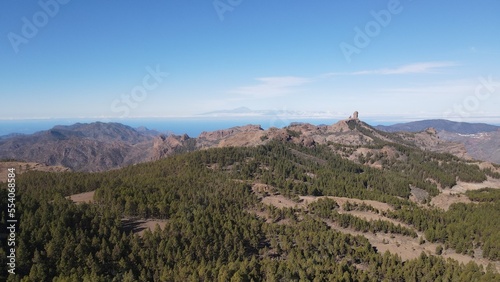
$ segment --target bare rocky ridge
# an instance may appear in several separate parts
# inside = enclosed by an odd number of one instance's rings
[[[331,146],[334,151],[353,161],[371,154],[383,154],[396,159],[394,151],[389,145],[381,149],[372,149],[362,148],[382,142],[402,144],[439,152],[449,152],[461,157],[469,157],[463,144],[444,140],[436,130],[431,128],[417,133],[402,132],[388,133],[376,129],[360,120],[357,111],[349,118],[330,125],[314,125],[306,123],[294,123],[284,128],[272,128],[265,130],[258,125],[247,125],[209,132],[203,132],[196,138],[192,138],[187,135],[162,135],[155,131],[151,131],[144,128],[136,129],[117,123],[103,123],[77,124],[70,126],[57,126],[49,130],[29,135],[14,136],[0,140],[0,159],[11,159],[34,162],[54,166],[63,166],[76,171],[104,171],[142,162],[157,160],[173,154],[215,147],[224,147],[255,146],[265,144],[273,140],[296,143],[308,147],[324,144]],[[380,163],[367,162],[370,166],[381,167]],[[336,148],[334,144],[340,144],[345,148]]]
[[[203,148],[208,147],[235,146],[249,146],[256,145],[257,140],[253,140],[257,137],[260,137],[260,133],[264,130],[258,125],[248,125],[244,126],[238,126],[223,130],[219,130],[211,132],[202,132],[197,139],[198,146]]]
[[[358,111],[348,118],[331,125],[314,125],[306,123],[294,123],[284,128],[271,128],[265,131],[258,125],[250,125],[209,132],[204,132],[197,138],[184,138],[181,142],[178,137],[172,137],[177,141],[164,139],[163,144],[157,144],[157,148],[170,148],[167,150],[163,149],[163,153],[155,156],[164,156],[170,153],[184,149],[187,151],[212,147],[249,146],[255,146],[265,144],[273,140],[296,143],[308,147],[327,144],[337,144],[359,148],[351,152],[336,151],[351,160],[357,160],[359,156],[368,153],[380,153],[395,158],[395,150],[388,145],[382,149],[370,149],[362,148],[381,142],[403,144],[437,152],[448,152],[461,157],[469,158],[463,145],[458,143],[442,140],[438,135],[435,129],[430,128],[422,132],[412,133],[403,132],[390,134],[377,130],[359,119]],[[191,143],[186,146],[188,139]]]

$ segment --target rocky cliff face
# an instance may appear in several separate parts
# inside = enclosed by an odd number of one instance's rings
[[[181,149],[186,146],[185,143],[190,140],[189,135],[185,134],[181,136],[171,135],[167,136],[161,135],[154,138],[153,142],[153,146],[151,149],[151,160],[157,160],[173,154]]]

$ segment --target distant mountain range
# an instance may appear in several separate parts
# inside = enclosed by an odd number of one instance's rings
[[[435,119],[431,120],[427,120],[417,121],[405,123],[400,123],[388,126],[380,125],[374,127],[378,129],[387,132],[395,132],[400,131],[415,132],[422,131],[426,129],[431,127],[439,131],[445,131],[453,133],[466,134],[474,134],[482,132],[491,132],[499,130],[500,128],[499,126],[492,125],[481,123],[477,123],[455,122],[447,120],[439,119]]]
[[[427,120],[403,123],[387,126],[383,126],[379,125],[374,128],[388,132],[399,132],[397,131],[416,132],[421,131],[431,127],[435,129],[441,139],[453,142],[457,142],[463,144],[469,155],[474,158],[496,163],[500,163],[500,127],[498,126],[481,123],[476,123],[456,122],[440,119],[435,120]]]
[[[64,166],[76,171],[102,171],[147,160],[149,156],[145,154],[152,145],[154,137],[158,135],[158,132],[145,129],[140,130],[118,123],[108,123],[96,122],[88,124],[79,123],[68,126],[56,126],[49,130],[27,135],[13,135],[0,139],[0,159],[10,159],[34,162],[50,165],[57,165]]]
[[[350,118],[331,125],[315,125],[304,123],[293,123],[289,126],[281,129],[273,128],[264,131],[259,125],[242,126],[201,133],[198,138],[192,138],[186,135],[163,134],[146,128],[134,128],[118,123],[106,123],[98,122],[86,124],[79,123],[68,126],[56,126],[51,129],[28,135],[11,135],[0,138],[0,159],[18,160],[54,166],[63,166],[76,171],[102,171],[162,158],[177,153],[213,147],[234,146],[253,146],[268,143],[271,139],[311,146],[318,144],[338,144],[362,146],[373,144],[378,141],[404,144],[440,152],[448,152],[462,157],[469,155],[478,159],[500,163],[500,127],[484,124],[457,123],[444,120],[430,120],[385,126],[372,127],[356,118]],[[345,157],[355,158],[356,154]],[[247,111],[240,107],[239,112]],[[436,130],[425,130],[430,127]]]

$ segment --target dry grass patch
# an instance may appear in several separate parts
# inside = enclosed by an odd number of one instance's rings
[[[500,179],[496,179],[488,177],[486,181],[479,183],[471,183],[459,181],[458,180],[457,184],[450,189],[442,189],[440,194],[432,198],[431,205],[440,208],[444,210],[448,210],[451,205],[455,203],[472,203],[468,197],[464,193],[470,190],[477,190],[485,188],[489,188],[500,189]]]
[[[93,203],[94,201],[94,197],[95,191],[91,191],[89,192],[82,193],[71,195],[66,197],[67,199],[71,199],[74,203]]]
[[[337,204],[341,207],[348,201],[352,203],[360,204],[365,203],[363,204],[369,205],[381,211],[384,211],[393,210],[393,209],[389,204],[377,201],[371,200],[363,200],[352,198],[343,197],[325,196],[300,196],[300,199],[302,199],[304,204],[307,205],[320,199],[325,198],[333,199]]]
[[[461,195],[445,193],[442,193],[432,198],[431,202],[431,205],[444,210],[447,211],[452,204],[459,203],[471,203],[470,199],[466,196],[465,195]]]
[[[299,203],[295,202],[292,200],[281,195],[273,195],[265,197],[262,199],[262,203],[274,206],[278,208],[290,208],[301,207],[305,207],[304,203]]]
[[[164,229],[167,223],[167,220],[151,219],[143,219],[127,218],[123,218],[122,221],[122,226],[125,231],[131,231],[136,234],[140,236],[143,236],[145,231],[147,230],[154,231],[157,225],[158,225],[160,229]]]
[[[484,188],[491,188],[500,189],[500,179],[496,179],[489,177],[488,177],[486,181],[479,183],[471,183],[459,181],[458,180],[457,184],[450,189],[450,193],[455,194],[460,193],[464,193],[469,190],[478,190]]]
[[[70,169],[62,166],[50,166],[34,162],[26,162],[9,161],[5,162],[0,162],[0,182],[4,182],[7,181],[7,169],[12,168],[16,168],[16,174],[21,174],[25,172],[35,170],[35,171],[58,172],[70,171]]]

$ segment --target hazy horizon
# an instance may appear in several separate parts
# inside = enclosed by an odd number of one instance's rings
[[[210,131],[251,124],[259,124],[262,128],[267,129],[271,127],[276,127],[281,128],[295,122],[304,122],[317,125],[322,124],[333,124],[350,116],[334,117],[327,117],[313,118],[309,117],[271,116],[267,116],[205,117],[199,115],[190,117],[148,118],[63,118],[29,119],[0,120],[0,136],[5,136],[11,134],[32,134],[41,131],[48,130],[58,125],[72,125],[76,123],[111,122],[115,122],[130,126],[134,128],[143,127],[161,132],[171,132],[175,134],[187,134],[192,137],[197,137],[202,131]],[[383,125],[390,125],[415,121],[426,120],[428,119],[409,119],[389,120],[382,117],[366,117],[360,116],[360,119],[372,126]],[[471,123],[485,123],[493,125],[500,126],[500,122],[493,123],[478,121],[464,121]]]

